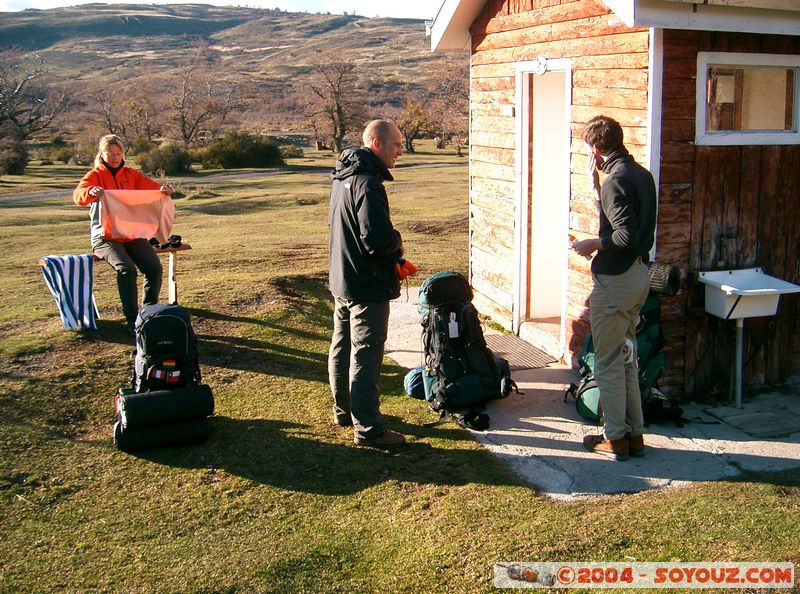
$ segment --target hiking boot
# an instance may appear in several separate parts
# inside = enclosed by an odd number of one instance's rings
[[[633,457],[643,457],[645,454],[645,446],[644,442],[643,435],[636,436],[629,436],[628,439],[629,455]]]
[[[400,446],[406,444],[406,438],[401,434],[390,430],[386,430],[381,435],[370,438],[363,437],[356,435],[354,438],[354,443],[359,446],[382,447]]]
[[[601,435],[588,435],[583,438],[583,443],[587,450],[596,453],[611,457],[619,461],[627,460],[629,456],[629,450],[628,441],[625,437],[618,439],[610,440]]]

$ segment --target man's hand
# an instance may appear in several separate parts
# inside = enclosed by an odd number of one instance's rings
[[[599,238],[589,238],[581,241],[575,240],[571,242],[572,249],[585,258],[590,259],[593,253],[599,250],[602,244]]]
[[[88,193],[91,196],[95,198],[99,198],[103,196],[104,195],[104,191],[102,187],[98,186],[93,186],[89,188]]]
[[[160,191],[168,196],[172,197],[174,190],[170,185],[166,184],[160,187]]]
[[[587,167],[587,174],[591,180],[593,189],[596,194],[599,194],[600,190],[600,184],[598,167],[599,165],[597,157],[593,153],[589,155]]]

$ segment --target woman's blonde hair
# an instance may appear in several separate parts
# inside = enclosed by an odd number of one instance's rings
[[[98,149],[95,159],[95,166],[99,166],[103,161],[102,156],[102,152],[106,151],[110,146],[115,145],[119,147],[124,153],[125,149],[124,144],[121,138],[114,134],[102,136],[99,142]]]

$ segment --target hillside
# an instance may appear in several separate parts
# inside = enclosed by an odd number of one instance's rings
[[[247,81],[255,95],[278,106],[315,63],[345,59],[358,64],[361,77],[368,83],[374,105],[396,99],[400,90],[421,89],[432,72],[449,64],[459,64],[467,77],[467,54],[432,55],[423,20],[368,18],[351,15],[310,14],[241,7],[219,7],[197,4],[165,5],[113,5],[92,4],[75,7],[0,13],[0,48],[17,47],[28,57],[39,56],[45,60],[52,76],[71,83],[86,92],[111,85],[136,85],[138,80],[155,75],[164,76],[185,66],[201,47],[206,60],[214,63],[221,77],[236,76]]]

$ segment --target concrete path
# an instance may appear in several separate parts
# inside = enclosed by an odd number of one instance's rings
[[[800,467],[800,391],[797,384],[786,394],[766,394],[745,403],[743,410],[721,407],[707,412],[702,405],[684,405],[684,417],[696,420],[681,427],[671,425],[650,426],[645,435],[648,455],[642,458],[619,462],[586,451],[581,444],[583,436],[600,431],[598,427],[584,421],[577,414],[574,401],[563,402],[564,389],[572,382],[577,383],[577,373],[559,363],[545,368],[512,372],[513,377],[524,394],[489,403],[490,429],[484,432],[472,431],[473,436],[533,488],[554,499],[571,500],[608,494],[625,493],[731,478],[747,471],[776,471]],[[387,355],[400,365],[410,369],[421,363],[420,327],[416,301],[417,289],[411,288],[392,304]],[[781,430],[794,432],[778,437],[755,437],[721,419],[746,427],[743,423],[766,412],[786,419],[795,416],[797,423],[789,423]],[[703,424],[698,419],[713,423]]]

